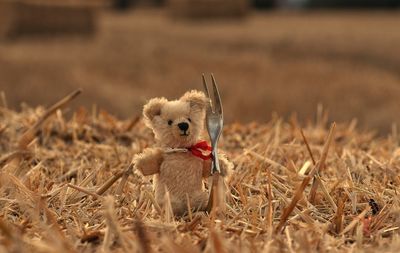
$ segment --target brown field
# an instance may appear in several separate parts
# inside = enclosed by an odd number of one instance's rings
[[[154,96],[178,97],[187,89],[201,88],[200,77],[201,72],[214,72],[221,87],[227,122],[268,121],[274,111],[286,117],[295,111],[301,121],[314,118],[318,103],[328,109],[331,120],[346,121],[357,118],[361,127],[375,130],[385,133],[390,131],[393,122],[399,123],[400,97],[400,12],[269,12],[255,13],[242,20],[187,21],[175,20],[162,11],[136,10],[122,14],[109,12],[99,13],[98,34],[87,38],[58,38],[54,39],[26,38],[1,42],[0,47],[0,90],[5,92],[10,107],[18,109],[21,102],[26,102],[31,105],[45,105],[77,87],[84,88],[84,95],[73,104],[90,106],[95,103],[121,117],[133,117],[140,114],[144,101]]]
[[[7,95],[0,98],[0,252],[66,253],[81,252],[290,252],[400,252],[400,201],[398,191],[400,184],[400,138],[396,128],[391,129],[392,122],[400,122],[398,118],[400,90],[400,16],[398,12],[277,12],[255,13],[244,20],[185,21],[172,19],[163,12],[142,10],[119,14],[106,12],[99,15],[98,33],[92,38],[58,38],[54,39],[24,38],[0,42],[0,89]],[[188,89],[201,88],[201,72],[214,72],[221,88],[227,121],[221,146],[235,165],[233,175],[227,180],[226,205],[216,213],[195,213],[175,218],[170,212],[155,205],[150,179],[141,177],[130,165],[133,155],[154,143],[153,137],[138,116],[145,101],[154,96],[178,97]],[[44,105],[48,105],[78,87],[84,88],[83,94],[68,105],[69,110],[53,112],[47,121],[40,121],[45,114]],[[358,118],[362,127],[385,133],[385,137],[376,137],[373,133],[358,129],[354,117]],[[329,123],[333,120],[340,122],[329,136]],[[322,109],[316,111],[319,103],[329,110],[329,119]],[[108,110],[91,110],[93,102]],[[18,107],[23,101],[33,106]],[[306,142],[300,134],[301,126],[304,130]],[[298,117],[288,117],[294,111]],[[283,119],[272,113],[277,112]]]
[[[234,173],[227,182],[226,206],[216,214],[193,213],[176,219],[168,210],[155,205],[150,179],[143,178],[129,166],[133,155],[154,142],[151,133],[140,121],[119,121],[104,112],[90,114],[81,109],[76,112],[73,120],[66,120],[60,112],[44,123],[31,127],[44,113],[43,108],[25,108],[20,114],[0,106],[0,234],[0,252],[65,253],[88,252],[233,252],[399,252],[400,200],[398,195],[400,162],[399,136],[395,133],[384,139],[374,138],[372,134],[356,131],[353,124],[339,124],[329,139],[326,119],[319,114],[317,122],[305,128],[304,132],[310,148],[310,153],[299,132],[299,124],[295,121],[288,123],[277,118],[266,124],[232,124],[226,127],[221,145],[235,165]],[[312,187],[313,181],[319,182],[316,188]],[[314,166],[313,161],[320,165]]]

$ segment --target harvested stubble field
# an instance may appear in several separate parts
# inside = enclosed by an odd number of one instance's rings
[[[271,112],[275,111],[284,118],[296,111],[301,122],[311,118],[319,102],[329,110],[331,120],[348,122],[355,117],[359,120],[359,126],[379,131],[385,134],[390,132],[392,122],[399,123],[400,98],[400,11],[364,11],[256,12],[241,20],[175,20],[164,11],[148,10],[134,10],[126,13],[100,12],[97,34],[90,38],[40,38],[31,37],[0,43],[0,91],[6,91],[10,107],[18,110],[21,101],[33,106],[49,104],[56,97],[61,97],[70,90],[81,87],[86,91],[82,103],[89,107],[94,103],[121,117],[139,115],[144,102],[151,97],[165,96],[169,98],[177,98],[187,90],[201,87],[200,73],[214,72],[222,92],[227,122],[249,122],[253,120],[266,123],[271,117]]]
[[[399,137],[396,130],[386,138],[376,138],[373,134],[357,131],[354,123],[333,125],[330,132],[326,114],[318,112],[316,121],[302,127],[293,117],[288,123],[277,117],[264,124],[233,124],[226,126],[221,145],[235,165],[234,173],[227,183],[226,208],[210,215],[195,213],[176,219],[168,211],[152,205],[154,201],[150,179],[144,179],[130,168],[132,156],[153,143],[152,133],[145,127],[140,118],[121,120],[104,111],[88,111],[82,108],[75,111],[72,118],[67,118],[59,108],[68,102],[64,100],[51,109],[24,107],[20,113],[0,106],[0,197],[0,252],[317,252],[398,252],[400,248],[399,228],[400,224],[398,192],[400,163]]]

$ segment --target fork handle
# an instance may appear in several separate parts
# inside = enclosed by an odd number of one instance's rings
[[[217,147],[215,147],[217,146],[213,147],[211,154],[212,154],[212,159],[211,174],[217,173],[221,173],[219,162]]]
[[[206,209],[207,212],[210,213],[214,206],[219,204],[217,190],[218,192],[219,177],[219,173],[214,173],[212,176],[212,181],[211,188],[209,196],[209,198]]]

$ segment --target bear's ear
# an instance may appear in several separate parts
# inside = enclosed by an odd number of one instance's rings
[[[190,106],[191,109],[195,108],[200,110],[205,109],[205,108],[207,104],[208,100],[203,92],[192,90],[193,91],[186,92],[180,99],[180,100],[185,102],[189,102]]]
[[[164,106],[167,101],[165,98],[153,98],[144,106],[143,113],[144,116],[147,120],[152,121],[154,117],[160,115],[162,107]]]

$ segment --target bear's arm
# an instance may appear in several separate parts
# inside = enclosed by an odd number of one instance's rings
[[[225,177],[229,177],[233,168],[233,166],[232,162],[229,161],[224,154],[220,154],[219,152],[219,161],[221,172],[221,176]],[[210,176],[211,176],[211,167],[212,161],[210,158],[209,160],[205,160],[203,163],[203,177],[206,178]]]
[[[159,173],[161,164],[162,164],[163,160],[163,153],[161,149],[155,148],[149,148],[144,150],[144,152],[134,157],[133,161],[135,165],[135,169],[139,170],[144,176],[147,176]]]

